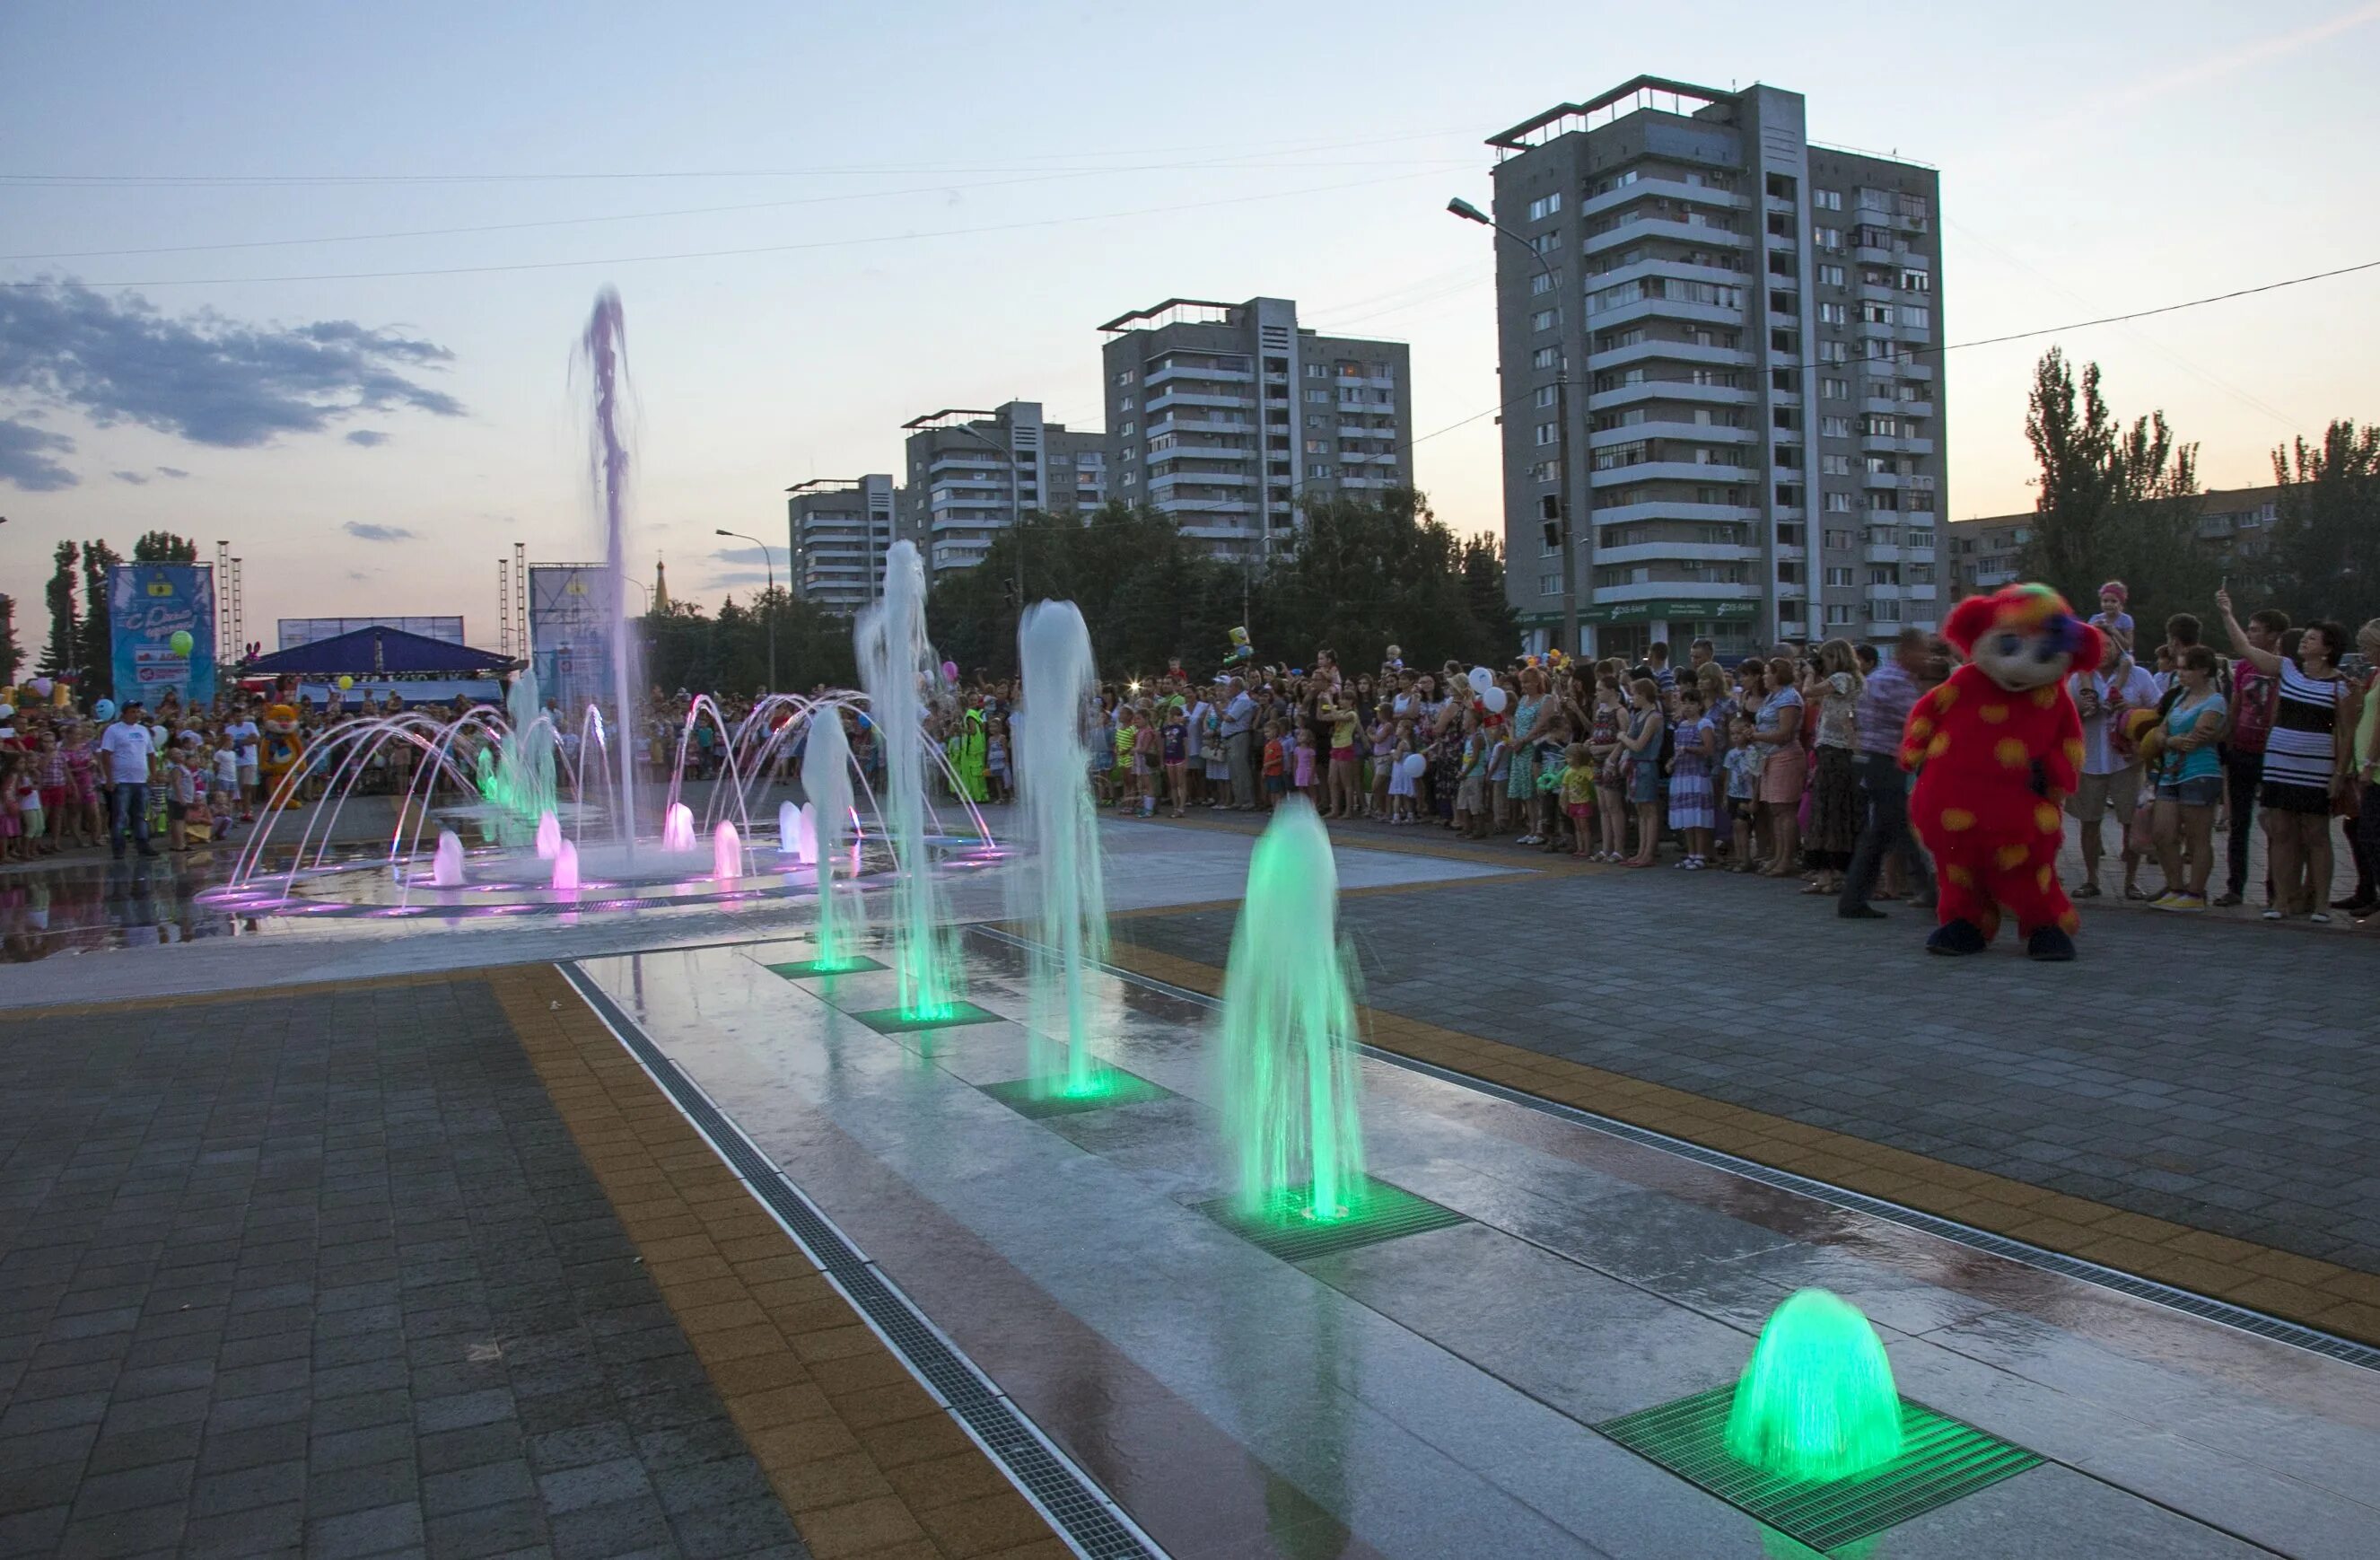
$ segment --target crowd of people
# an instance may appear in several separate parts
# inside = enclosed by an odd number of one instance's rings
[[[106,843],[118,859],[130,847],[145,858],[158,854],[154,840],[176,853],[230,837],[239,823],[252,820],[260,798],[261,701],[229,696],[204,709],[190,708],[170,689],[152,706],[141,698],[95,701],[89,709],[35,701],[0,708],[0,861],[24,862]]]

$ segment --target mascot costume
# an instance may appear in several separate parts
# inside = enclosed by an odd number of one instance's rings
[[[278,795],[285,777],[299,764],[304,750],[298,736],[298,714],[294,705],[274,702],[264,710],[258,755],[259,776],[262,796],[269,800]],[[297,786],[291,785],[281,805],[293,809],[302,805]]]
[[[2032,957],[2053,962],[2072,959],[2078,919],[2057,876],[2057,855],[2062,840],[2061,802],[2077,788],[2083,752],[2080,717],[2065,679],[2073,666],[2096,666],[2103,646],[2099,630],[2075,617],[2064,599],[2045,585],[2020,584],[1959,603],[1944,625],[1943,635],[1966,662],[1912,708],[1899,762],[1918,774],[1911,802],[1911,820],[1939,869],[1938,926],[1926,944],[1929,952],[1952,956],[1983,952],[1996,934],[2003,907],[2012,914]]]

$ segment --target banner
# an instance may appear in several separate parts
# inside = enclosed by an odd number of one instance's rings
[[[543,696],[556,698],[574,725],[590,702],[612,705],[613,590],[608,570],[601,565],[573,564],[543,565],[528,566],[528,616],[530,664]]]
[[[177,690],[186,708],[212,704],[217,676],[213,581],[211,565],[135,563],[114,566],[109,571],[108,598],[115,696],[119,704],[136,697],[153,708],[165,690]]]

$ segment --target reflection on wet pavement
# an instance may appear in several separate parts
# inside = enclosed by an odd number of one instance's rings
[[[94,853],[57,863],[19,866],[0,873],[0,960],[23,963],[64,954],[156,945],[255,932],[258,924],[194,903],[200,891],[226,882],[237,852],[225,849],[176,856],[161,852],[154,859],[130,855],[119,860]]]

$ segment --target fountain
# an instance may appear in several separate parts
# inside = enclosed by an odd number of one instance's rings
[[[1024,706],[1013,724],[1024,854],[1010,883],[1018,920],[1037,926],[1031,957],[1032,1029],[1037,1036],[1053,1033],[1062,1010],[1066,1045],[1062,1068],[1038,1064],[1033,1068],[1036,1081],[1069,1099],[1102,1093],[1110,1082],[1090,1050],[1087,1030],[1085,969],[1107,957],[1108,929],[1096,807],[1088,784],[1089,753],[1084,736],[1084,711],[1093,689],[1095,668],[1088,633],[1075,603],[1042,601],[1023,615],[1018,631]]]
[[[815,852],[814,836],[808,829],[808,803],[798,804],[789,800],[781,802],[778,814],[779,850],[781,855],[794,857],[803,864],[810,864]]]
[[[433,860],[432,880],[433,886],[443,888],[460,887],[464,880],[464,850],[460,837],[452,829],[442,829],[439,834]]]
[[[935,675],[936,660],[925,628],[925,568],[913,542],[899,540],[886,553],[880,602],[861,614],[855,632],[857,659],[872,717],[883,737],[885,787],[878,801],[895,862],[892,938],[901,1018],[907,1022],[929,1021],[955,1015],[964,993],[964,969],[947,929],[925,840],[922,685]]]
[[[854,931],[844,923],[848,909],[835,889],[836,864],[841,852],[844,822],[850,811],[852,790],[849,750],[839,710],[829,708],[813,712],[801,760],[801,781],[806,795],[805,818],[808,824],[808,850],[816,864],[817,907],[814,938],[817,954],[810,967],[820,973],[831,973],[861,967],[849,951]]]
[[[734,823],[722,820],[716,826],[713,836],[713,880],[722,884],[739,881],[744,875],[744,859],[741,840]]]
[[[558,738],[552,718],[543,711],[535,670],[524,666],[506,691],[507,726],[493,765],[492,799],[500,807],[498,834],[506,845],[520,844],[520,823],[534,819],[540,859],[552,859],[546,822],[554,815],[556,798],[555,757]],[[558,824],[550,838],[559,840]]]
[[[581,886],[577,849],[573,843],[565,839],[559,842],[554,855],[550,886],[554,892],[576,894]]]
[[[1860,1310],[1824,1289],[1805,1288],[1793,1294],[1772,1313],[1737,1386],[1727,1422],[1726,1444],[1730,1455],[1769,1472],[1799,1481],[1828,1481],[1847,1479],[1896,1458],[1903,1451],[1902,1414],[1888,1356],[1873,1329]]]
[[[664,850],[676,853],[690,852],[696,848],[695,825],[691,808],[683,803],[672,803],[667,810],[661,845]]]
[[[1370,1187],[1365,1177],[1357,1089],[1356,1022],[1351,986],[1352,955],[1337,942],[1336,873],[1327,832],[1309,804],[1294,798],[1279,808],[1251,854],[1245,894],[1232,939],[1224,982],[1220,1043],[1225,1145],[1235,1167],[1234,1211],[1245,1220],[1334,1222],[1361,1214]]]
[[[535,850],[540,859],[549,860],[555,859],[563,838],[558,819],[550,809],[539,814],[535,835]]]
[[[617,290],[606,286],[599,293],[581,344],[593,383],[593,462],[605,520],[605,558],[614,713],[624,737],[635,731],[635,679],[625,600],[627,586],[624,532],[625,495],[629,458],[621,425],[620,393],[625,373],[625,316]],[[616,755],[618,797],[614,818],[618,838],[633,862],[637,815],[633,738],[618,742]]]

